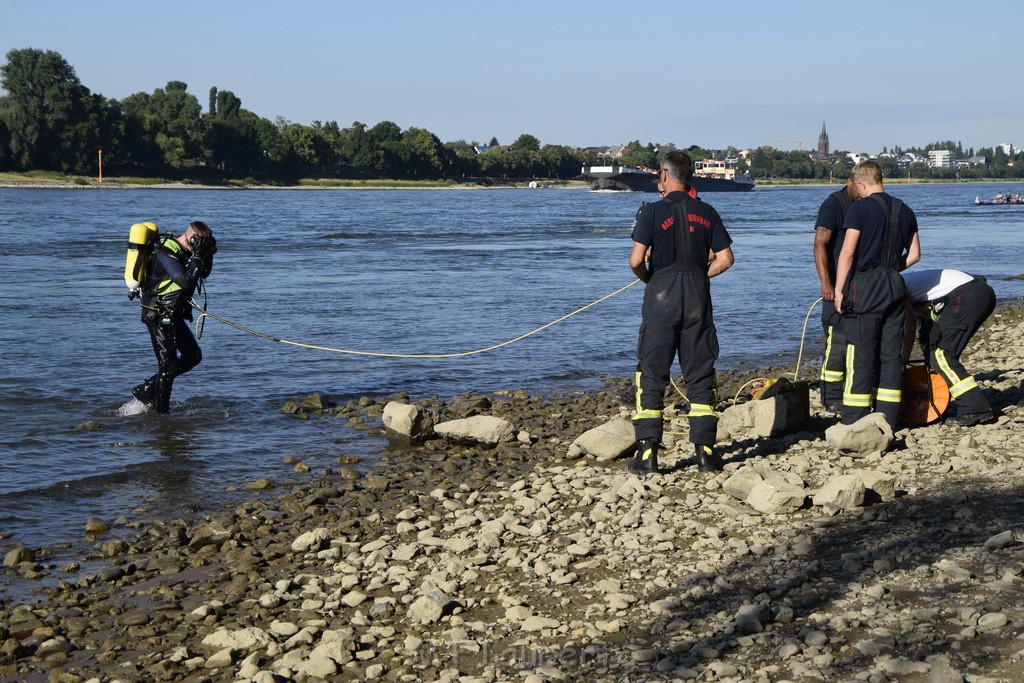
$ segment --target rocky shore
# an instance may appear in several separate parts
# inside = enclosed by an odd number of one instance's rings
[[[622,452],[597,458],[580,439],[629,416],[629,382],[611,379],[603,391],[551,398],[522,393],[423,400],[401,396],[332,406],[324,396],[298,398],[281,409],[315,427],[380,429],[387,406],[409,405],[439,424],[482,415],[512,426],[494,445],[472,444],[437,425],[447,436],[388,451],[372,471],[346,459],[328,471],[285,457],[280,481],[249,481],[250,498],[233,510],[196,519],[90,520],[85,530],[92,550],[78,562],[54,563],[47,549],[5,547],[0,587],[16,588],[32,598],[0,597],[0,679],[61,683],[88,681],[572,681],[1016,681],[1024,678],[1024,498],[1020,441],[1024,431],[1024,307],[1017,302],[1000,304],[964,356],[1001,416],[992,424],[966,428],[939,424],[898,431],[892,449],[859,454],[839,452],[823,436],[836,419],[821,412],[813,393],[810,424],[795,433],[761,436],[736,428],[718,445],[727,462],[724,472],[699,474],[686,447],[684,401],[667,411],[677,444],[669,443],[661,473],[641,479],[627,473]],[[751,495],[757,487],[804,491],[780,505]],[[728,399],[754,374],[730,377],[720,393]]]

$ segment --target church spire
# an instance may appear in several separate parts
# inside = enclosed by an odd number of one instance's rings
[[[818,139],[818,153],[819,157],[824,157],[829,155],[829,138],[826,129],[825,122],[823,121],[822,129]]]

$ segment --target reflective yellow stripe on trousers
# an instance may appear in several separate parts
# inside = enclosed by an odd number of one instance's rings
[[[974,377],[970,376],[963,378],[959,378],[949,364],[944,351],[941,349],[935,349],[935,357],[939,365],[941,371],[949,383],[951,396],[955,398],[978,386]]]
[[[877,388],[876,397],[878,401],[893,403],[900,403],[902,399],[902,390],[898,389],[893,389]]]
[[[701,404],[691,403],[690,407],[689,416],[690,418],[699,417],[719,417],[713,406],[706,404]]]
[[[826,341],[826,345],[824,353],[824,361],[821,370],[819,379],[825,382],[839,382],[843,380],[844,376],[843,372],[827,370],[825,364],[832,354],[834,328],[830,326],[828,330]]]
[[[870,408],[872,401],[872,394],[856,394],[852,393],[854,374],[853,364],[855,356],[855,348],[851,343],[846,350],[846,377],[844,385],[843,404],[852,407],[859,407]]]
[[[660,410],[643,409],[641,405],[641,398],[642,394],[641,381],[642,373],[637,371],[635,376],[636,396],[635,414],[632,419],[636,420],[657,418],[660,419],[664,413]]]

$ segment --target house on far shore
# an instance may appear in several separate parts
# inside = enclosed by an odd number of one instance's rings
[[[932,150],[928,152],[928,165],[932,168],[949,168],[953,166],[953,161],[952,152],[949,150]]]

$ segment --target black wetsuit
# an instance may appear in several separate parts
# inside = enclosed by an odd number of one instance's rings
[[[198,365],[202,359],[201,350],[188,325],[192,318],[190,300],[199,281],[209,275],[212,268],[212,256],[208,256],[204,262],[182,247],[172,235],[162,235],[148,258],[145,281],[142,287],[142,322],[147,325],[158,364],[158,372],[132,391],[136,397],[151,405],[156,412],[167,413],[174,379]]]
[[[633,241],[652,247],[650,259],[651,277],[646,286],[637,351],[635,436],[637,440],[652,439],[660,441],[663,431],[664,391],[669,383],[672,360],[678,356],[690,403],[690,441],[695,444],[713,446],[716,437],[718,416],[716,411],[715,364],[719,351],[717,333],[713,320],[708,271],[708,253],[725,250],[732,242],[715,208],[678,190],[657,202],[646,204],[638,211],[633,231]]]

